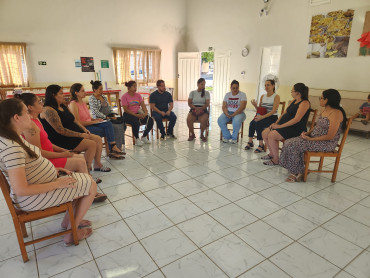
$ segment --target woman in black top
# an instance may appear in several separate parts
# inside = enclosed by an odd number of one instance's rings
[[[307,121],[309,116],[310,108],[310,104],[308,100],[308,87],[301,83],[296,83],[292,89],[291,94],[294,99],[289,105],[287,109],[274,124],[264,130],[262,134],[263,138],[269,149],[270,153],[267,155],[262,157],[263,160],[269,160],[263,163],[270,166],[279,164],[279,141],[299,136],[302,132],[306,130]]]
[[[83,126],[76,121],[73,115],[64,104],[64,97],[62,88],[57,85],[51,85],[47,87],[45,95],[45,102],[43,110],[39,117],[50,140],[54,144],[58,146],[72,151],[81,152],[85,152],[85,157],[89,171],[91,168],[92,161],[94,158],[94,170],[97,171],[108,172],[112,169],[103,166],[101,162],[102,142],[100,137],[92,134]]]

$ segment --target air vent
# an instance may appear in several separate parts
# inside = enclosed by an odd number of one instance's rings
[[[330,4],[331,2],[331,0],[309,0],[310,7],[311,6],[317,6],[326,4]]]

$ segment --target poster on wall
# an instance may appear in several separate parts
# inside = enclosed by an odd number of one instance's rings
[[[312,17],[308,47],[307,52],[307,58],[330,58],[347,57],[348,47],[354,13],[354,10],[350,9],[346,11],[343,10],[333,11],[326,14],[319,14]]]
[[[81,66],[82,72],[95,72],[94,67],[94,61],[93,57],[80,57],[81,62]]]
[[[362,33],[361,38],[356,41],[362,42],[360,44],[359,55],[361,56],[365,56],[370,55],[370,11],[367,11],[365,17],[363,29]]]

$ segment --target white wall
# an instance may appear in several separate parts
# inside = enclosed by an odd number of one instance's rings
[[[282,84],[281,88],[287,96],[293,83],[302,82],[313,88],[333,88],[368,92],[370,88],[370,56],[364,57],[358,57],[359,44],[356,40],[361,36],[365,12],[370,10],[370,0],[331,0],[331,4],[314,7],[309,7],[308,0],[270,0],[272,4],[269,15],[260,18],[259,12],[263,5],[263,0],[188,0],[187,29],[187,51],[203,51],[211,46],[218,50],[232,50],[230,79],[236,79],[242,82],[247,90],[255,90],[251,94],[256,96],[256,86],[258,80],[262,46],[282,45],[282,53],[279,78]],[[348,58],[322,59],[306,59],[306,52],[312,15],[324,12],[352,8],[355,12],[348,54]],[[250,47],[250,55],[244,58],[241,55],[241,49],[246,46]],[[245,80],[240,74],[242,70],[246,71]]]
[[[77,81],[85,83],[94,78],[93,73],[83,73],[80,68],[75,68],[74,61],[82,56],[94,57],[96,70],[100,70],[100,60],[109,60],[110,69],[101,69],[103,81],[107,81],[114,86],[115,78],[113,64],[112,47],[153,47],[162,49],[161,77],[173,84],[176,78],[177,51],[184,51],[185,19],[185,0],[112,0],[106,1],[92,0],[0,0],[0,41],[27,43],[27,58],[31,84],[50,84],[51,82],[61,84],[70,84]],[[46,61],[48,66],[38,66],[37,61]]]

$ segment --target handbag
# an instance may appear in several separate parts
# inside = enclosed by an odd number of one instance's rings
[[[258,115],[263,115],[267,114],[267,109],[264,107],[257,107],[257,111],[255,116],[254,118],[255,120]]]
[[[192,115],[196,116],[200,116],[204,114],[204,110],[192,109],[191,112],[192,110]]]

